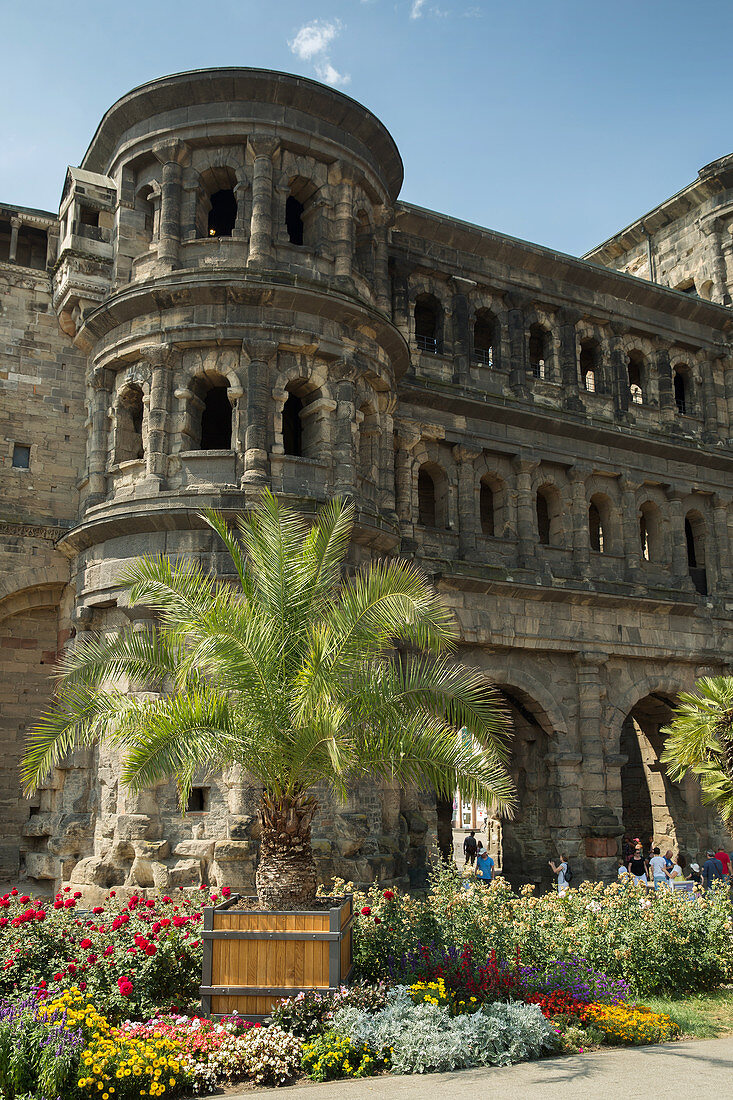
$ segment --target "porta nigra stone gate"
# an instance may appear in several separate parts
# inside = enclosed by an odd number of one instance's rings
[[[731,670],[733,434],[733,159],[704,168],[696,183],[582,260],[400,202],[402,162],[390,134],[372,114],[344,95],[305,79],[248,68],[172,75],[134,90],[108,109],[79,168],[68,168],[58,215],[0,204],[0,789],[2,877],[44,891],[70,881],[87,892],[220,883],[250,887],[257,857],[256,790],[240,772],[200,777],[184,817],[171,784],[133,796],[119,784],[119,762],[108,747],[72,755],[30,801],[22,799],[17,771],[26,731],[50,700],[56,655],[86,631],[105,633],[131,621],[142,631],[156,628],[144,611],[127,607],[114,584],[124,564],[139,553],[189,555],[226,578],[230,562],[195,513],[211,505],[229,514],[253,506],[265,485],[308,514],[333,494],[352,498],[358,511],[352,565],[395,553],[417,560],[456,615],[461,660],[481,668],[503,694],[514,724],[511,766],[518,792],[518,815],[492,829],[510,881],[549,883],[548,858],[562,850],[580,875],[609,877],[625,830],[695,856],[725,834],[693,783],[671,784],[659,759],[671,702],[699,676]],[[343,806],[324,796],[314,844],[322,875],[419,885],[437,823],[434,795],[362,783]]]

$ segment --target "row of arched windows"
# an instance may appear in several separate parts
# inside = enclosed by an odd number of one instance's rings
[[[444,472],[436,463],[423,463],[418,472],[418,524],[430,528],[448,528],[448,480]],[[591,495],[587,516],[590,550],[598,554],[623,554],[624,548],[620,517],[611,499],[604,492]],[[536,540],[540,546],[561,548],[565,543],[564,517],[560,493],[554,485],[547,484],[538,488],[535,495]],[[685,517],[684,526],[688,571],[696,590],[707,595],[707,576],[705,562],[705,521],[698,511],[690,510]],[[640,558],[651,563],[663,563],[665,558],[661,513],[654,501],[646,501],[640,506],[637,518]],[[494,537],[499,531],[496,487],[485,478],[480,482],[479,497],[480,530],[483,537]]]
[[[422,351],[439,354],[443,351],[442,322],[442,309],[437,297],[424,293],[416,299],[414,307],[414,325],[416,346]],[[555,362],[552,331],[538,321],[530,325],[527,335],[527,350],[529,370],[533,377],[542,381],[559,381],[557,366]],[[488,309],[480,309],[476,314],[473,327],[472,359],[477,364],[492,368],[500,367],[501,342],[499,321]],[[588,393],[604,393],[603,364],[601,346],[596,339],[590,337],[580,341],[579,366],[581,383]],[[642,406],[649,399],[649,365],[642,351],[632,350],[627,353],[626,364],[630,403]],[[690,374],[688,364],[677,364],[673,371],[674,402],[681,416],[692,413]]]

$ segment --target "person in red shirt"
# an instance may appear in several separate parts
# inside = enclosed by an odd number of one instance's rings
[[[731,861],[729,855],[722,849],[715,853],[715,857],[720,861],[723,867],[724,876],[730,876],[731,872]]]

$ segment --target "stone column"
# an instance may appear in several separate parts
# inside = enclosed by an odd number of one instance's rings
[[[640,535],[636,495],[638,485],[624,476],[620,476],[619,481],[619,486],[621,493],[621,501],[624,556],[627,575],[631,581],[638,583],[641,578],[641,550]]]
[[[513,294],[506,296],[507,312],[507,323],[510,359],[509,386],[517,396],[528,397],[526,383],[527,359],[527,348],[524,313],[525,299]]]
[[[676,421],[677,413],[674,397],[673,383],[669,352],[668,348],[657,341],[656,352],[655,356],[660,410],[660,417],[663,423],[670,423]]]
[[[715,376],[716,358],[712,355],[701,360],[700,367],[702,382],[703,414],[703,427],[702,438],[704,442],[715,444],[724,438],[719,419]]]
[[[585,464],[578,464],[568,469],[568,477],[572,486],[572,543],[575,566],[580,577],[587,580],[591,574],[590,557],[589,505],[587,497],[586,482],[592,471],[590,466]]]
[[[392,308],[393,322],[409,344],[411,327],[409,289],[409,278],[413,269],[412,265],[399,261],[394,261],[392,265],[392,285],[393,291]]]
[[[356,462],[354,433],[356,417],[355,368],[348,362],[344,362],[331,371],[330,376],[335,384],[336,407],[333,425],[332,444],[334,468],[334,496],[348,498],[354,496],[356,489]]]
[[[273,234],[272,213],[273,191],[273,159],[279,148],[279,142],[275,137],[268,135],[252,135],[248,141],[254,158],[252,190],[252,210],[250,228],[250,244],[248,266],[265,266],[273,260]]]
[[[268,482],[267,426],[268,420],[269,366],[270,362],[277,352],[278,344],[273,340],[251,340],[244,342],[244,350],[249,359],[247,370],[247,411],[245,437],[244,472],[241,481],[241,487],[258,486]]]
[[[728,423],[727,428],[727,438],[729,445],[733,445],[733,360],[731,357],[731,347],[729,344],[725,349],[721,348],[719,352],[724,381],[724,389]]]
[[[9,252],[9,262],[14,263],[16,262],[19,229],[22,223],[20,219],[16,217],[10,217],[11,234]]]
[[[483,452],[460,445],[455,445],[452,452],[457,465],[458,477],[458,518],[459,552],[463,558],[475,557],[479,525],[479,498],[476,485],[475,462]]]
[[[342,167],[340,182],[335,186],[336,196],[334,207],[334,242],[333,246],[334,260],[334,270],[336,277],[350,278],[352,274],[352,267],[354,248],[353,179],[350,172]]]
[[[386,314],[391,314],[391,294],[388,245],[389,229],[394,220],[394,212],[391,208],[382,206],[377,214],[375,236],[375,280],[376,306]]]
[[[689,574],[682,499],[684,495],[683,491],[673,486],[667,486],[666,491],[670,533],[671,571],[672,575],[682,588],[689,590],[693,587]]]
[[[704,234],[710,238],[712,255],[712,269],[713,281],[712,300],[722,304],[730,304],[730,297],[728,293],[726,262],[723,250],[723,236],[725,232],[725,226],[722,221],[714,220],[708,223],[703,222],[701,226]]]
[[[467,293],[474,289],[476,285],[475,281],[454,276],[449,279],[452,291],[451,313],[452,317],[452,347],[454,367],[453,371],[454,383],[467,380],[471,349],[471,335],[469,327],[469,313]]]
[[[731,540],[728,520],[729,510],[729,503],[717,492],[712,499],[714,539],[717,553],[716,554],[718,569],[718,586],[727,593],[733,589],[733,559],[731,555]]]
[[[582,411],[583,407],[579,396],[576,325],[581,315],[574,311],[563,309],[558,312],[557,316],[560,327],[559,331],[560,341],[560,377],[563,390],[563,400],[566,408],[573,411]]]
[[[235,225],[231,237],[241,240],[246,240],[249,232],[249,222],[247,218],[247,198],[248,184],[246,179],[240,179],[237,183],[234,189],[237,206]]]
[[[610,327],[612,335],[610,339],[611,379],[612,393],[614,398],[615,414],[617,418],[622,418],[627,413],[629,406],[629,393],[628,374],[625,354],[622,345],[622,338],[629,330],[627,325],[616,322],[611,322]]]
[[[144,357],[151,363],[151,380],[148,413],[148,433],[145,457],[147,478],[151,481],[157,481],[159,491],[165,487],[167,473],[171,386],[170,358],[171,344],[163,344],[145,351]]]
[[[396,512],[404,533],[408,537],[412,537],[414,524],[412,492],[413,479],[414,449],[420,441],[421,437],[417,431],[412,431],[408,428],[398,427],[396,437],[395,472]]]
[[[173,142],[156,146],[153,153],[162,165],[161,184],[161,200],[158,254],[158,261],[175,269],[179,263],[181,236],[182,190],[183,166],[189,155],[189,149],[184,142]]]
[[[91,371],[89,379],[91,390],[89,402],[88,473],[88,491],[85,503],[86,509],[104,500],[107,492],[106,470],[107,466],[109,441],[109,411],[113,381],[113,373],[105,368],[97,367]]]
[[[537,466],[538,462],[519,455],[512,460],[512,465],[516,473],[516,503],[518,554],[519,565],[523,568],[534,568],[536,564],[536,553],[537,539],[535,498],[532,487],[532,475]]]
[[[581,651],[575,655],[578,696],[578,722],[582,755],[582,781],[583,805],[580,825],[584,834],[584,854],[588,862],[586,866],[590,877],[611,876],[616,872],[614,862],[618,851],[618,838],[624,829],[615,811],[620,802],[621,775],[617,760],[608,750],[612,747],[606,745],[602,723],[602,670],[608,659],[608,654],[594,651]]]

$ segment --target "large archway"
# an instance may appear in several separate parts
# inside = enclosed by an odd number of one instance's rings
[[[690,775],[681,784],[671,781],[661,760],[664,744],[661,729],[671,721],[673,714],[674,695],[653,691],[637,702],[626,717],[621,728],[620,753],[626,760],[621,767],[622,820],[625,833],[632,838],[640,838],[646,852],[651,841],[664,851],[667,847],[681,852],[689,859],[697,859],[724,834],[718,814],[701,803],[699,783]]]

